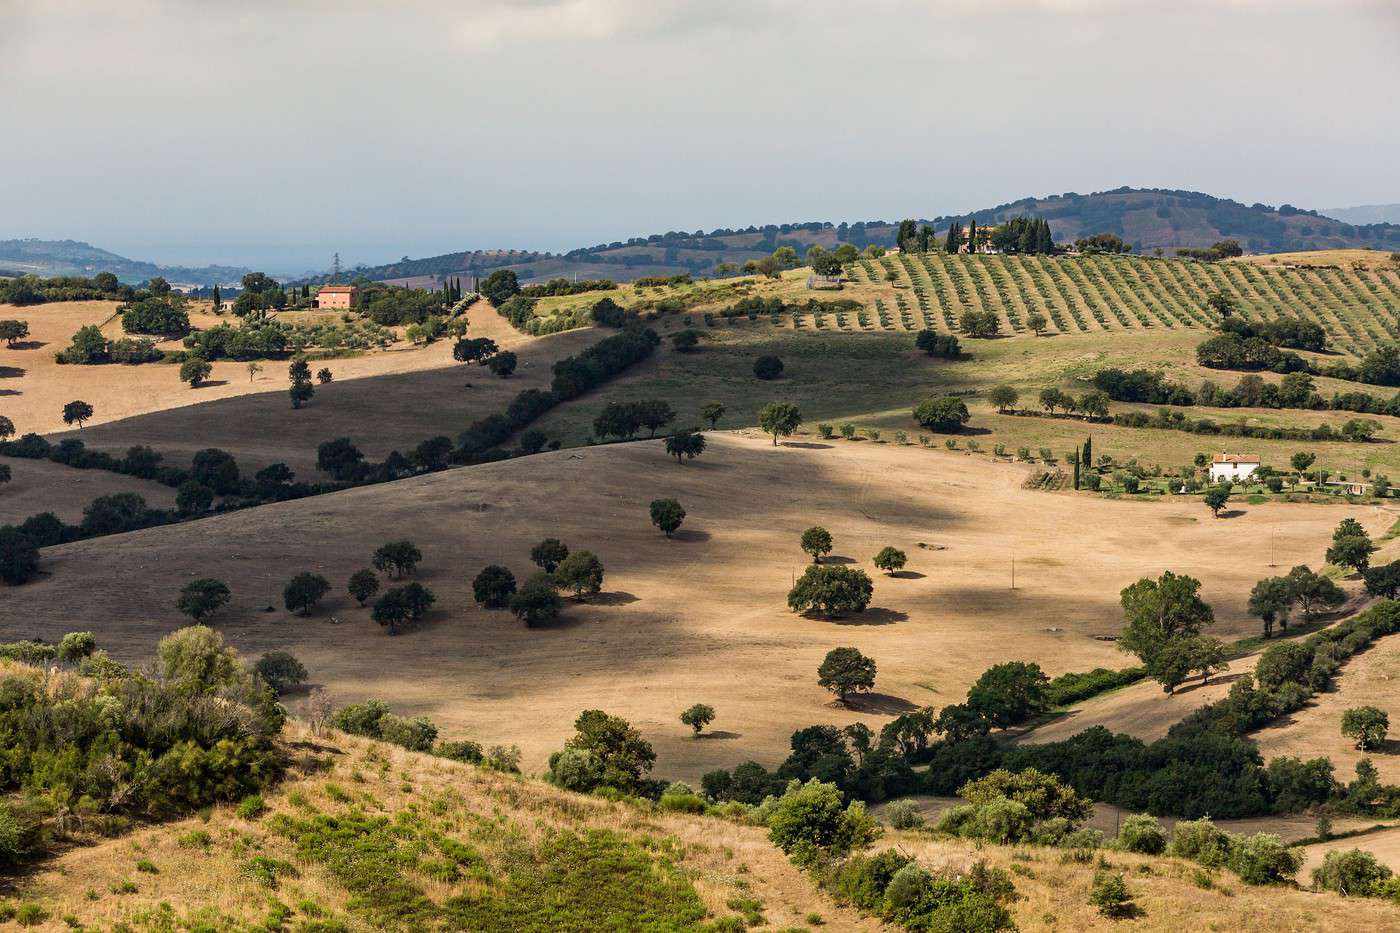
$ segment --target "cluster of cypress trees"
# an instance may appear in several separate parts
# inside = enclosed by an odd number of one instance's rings
[[[951,222],[942,244],[943,251],[950,254],[961,253],[965,244],[970,252],[975,252],[980,241],[988,243],[999,252],[1010,254],[1053,254],[1056,248],[1047,220],[1022,216],[1013,218],[1004,224],[979,230],[975,218],[970,218],[966,228],[957,219]],[[897,237],[898,248],[904,253],[926,253],[936,248],[936,233],[932,227],[918,224],[915,220],[907,219],[900,222]]]
[[[994,228],[990,238],[993,247],[1004,253],[1013,254],[1051,254],[1056,250],[1048,222],[1044,219],[1025,217],[1015,217],[1002,226]]]
[[[444,298],[444,304],[449,307],[455,304],[462,299],[463,295],[460,278],[453,278],[445,281],[442,290]]]

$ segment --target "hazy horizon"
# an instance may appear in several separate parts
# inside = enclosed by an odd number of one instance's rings
[[[327,266],[335,250],[347,266],[475,248],[567,249],[654,232],[791,221],[885,219],[967,211],[1029,196],[1133,186],[1193,189],[1250,203],[1351,206],[1400,202],[1400,121],[1385,118],[1400,77],[1400,5],[1381,1],[1004,0],[972,5],[883,0],[862,5],[726,0],[513,0],[244,4],[237,9],[155,0],[122,3],[9,1],[0,5],[0,117],[16,137],[0,154],[7,189],[0,236],[84,240],[133,258],[172,264],[234,263],[289,273]]]

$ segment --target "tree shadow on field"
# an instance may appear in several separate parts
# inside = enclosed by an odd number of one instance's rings
[[[1220,676],[1214,676],[1204,685],[1199,679],[1179,686],[1174,690],[1173,696],[1179,696],[1193,692],[1204,687],[1228,684],[1232,683],[1247,675],[1247,672],[1239,672]]]
[[[711,540],[711,536],[707,531],[692,529],[682,529],[675,532],[671,535],[671,540],[686,543],[699,543]]]
[[[33,340],[27,341],[19,341],[7,348],[14,350],[32,350],[39,349],[48,345],[47,341]]]
[[[19,378],[26,375],[27,370],[22,367],[4,366],[0,366],[0,378]]]
[[[728,740],[741,738],[743,734],[722,730],[715,730],[701,733],[697,738],[701,740]]]
[[[886,575],[891,579],[922,579],[926,578],[926,574],[917,571],[907,570],[902,570]]]
[[[834,445],[821,443],[809,442],[784,441],[780,446],[792,448],[807,449],[815,449],[819,450],[832,449]]]
[[[201,382],[197,388],[200,389],[212,387],[224,386],[228,384],[228,380],[206,380]]]
[[[827,555],[822,557],[820,563],[824,564],[841,565],[848,565],[858,563],[855,559],[849,557],[837,555]]]
[[[24,394],[20,390],[8,389],[0,389],[0,396],[16,396]]]
[[[593,595],[589,600],[590,604],[606,606],[614,606],[627,605],[639,601],[639,597],[627,592],[619,591],[604,592]]]
[[[867,625],[887,625],[908,620],[908,614],[902,611],[876,607],[867,609],[862,612],[834,618],[827,620],[834,624],[854,626]]]
[[[848,697],[845,707],[856,712],[897,715],[913,711],[919,708],[914,704],[903,698],[881,693],[874,692],[862,694],[854,694]]]
[[[1246,510],[1240,509],[1230,509],[1226,510],[1223,510],[1219,513],[1218,518],[1225,519],[1229,519],[1239,517],[1247,514]]]

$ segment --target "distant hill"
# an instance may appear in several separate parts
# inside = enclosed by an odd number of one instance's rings
[[[1084,195],[1071,193],[1024,199],[966,214],[919,219],[943,232],[951,221],[975,219],[980,226],[998,223],[1023,215],[1047,219],[1056,242],[1064,244],[1096,233],[1109,232],[1124,238],[1138,253],[1207,247],[1224,238],[1238,239],[1251,254],[1349,248],[1400,249],[1400,226],[1395,222],[1356,224],[1291,206],[1250,205],[1197,192],[1127,187]],[[719,261],[741,264],[787,244],[802,253],[814,243],[832,249],[837,243],[894,245],[898,221],[880,219],[846,223],[820,221],[689,232],[675,231],[579,248],[562,254],[509,251],[462,252],[351,270],[357,276],[422,285],[446,276],[482,275],[496,268],[512,268],[524,281],[539,281],[554,277],[607,278],[626,282],[639,277],[710,272]],[[324,283],[329,275],[307,280]]]
[[[205,285],[224,284],[237,281],[250,270],[241,267],[221,266],[192,267],[163,265],[130,259],[81,241],[65,240],[14,239],[0,241],[0,269],[7,274],[34,274],[42,276],[57,276],[68,275],[89,277],[101,272],[111,272],[127,283],[137,283],[155,276],[162,276],[172,282]]]
[[[1400,204],[1377,204],[1340,208],[1323,209],[1319,212],[1323,215],[1349,224],[1400,224]]]

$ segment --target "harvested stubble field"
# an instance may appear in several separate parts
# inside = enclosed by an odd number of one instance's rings
[[[606,334],[591,328],[537,339],[519,335],[490,307],[480,303],[468,311],[471,335],[495,339],[503,348],[513,348],[521,360],[514,376],[502,380],[483,368],[453,362],[451,340],[441,340],[424,348],[373,352],[363,356],[313,364],[313,370],[327,365],[336,377],[330,385],[317,385],[315,397],[300,411],[292,411],[287,392],[287,362],[263,361],[264,371],[249,385],[245,363],[217,363],[214,379],[229,378],[224,397],[205,402],[204,388],[193,390],[177,381],[177,366],[52,366],[50,372],[36,374],[60,428],[63,402],[80,397],[94,404],[97,417],[84,428],[49,435],[53,443],[71,436],[119,457],[130,445],[150,445],[170,462],[184,467],[197,450],[213,447],[233,453],[245,474],[274,462],[286,462],[304,480],[327,479],[316,471],[316,447],[323,441],[348,435],[370,459],[382,458],[394,448],[404,451],[437,434],[454,438],[474,420],[503,410],[516,393],[529,388],[549,388],[553,361],[575,353]],[[114,404],[120,412],[138,406],[131,416],[103,423],[103,416]],[[11,415],[21,433],[32,429],[17,415]],[[80,380],[89,378],[106,380],[88,387]]]
[[[1359,760],[1369,757],[1384,783],[1400,782],[1400,742],[1391,737],[1379,747],[1363,752],[1339,732],[1343,710],[1360,706],[1375,706],[1389,713],[1392,723],[1400,723],[1400,638],[1386,638],[1348,662],[1333,691],[1318,694],[1307,706],[1251,736],[1267,757],[1286,755],[1301,757],[1328,756],[1333,761],[1339,778],[1350,779]]]
[[[218,576],[232,586],[234,602],[213,621],[245,655],[283,648],[296,654],[339,703],[381,695],[402,712],[429,714],[451,734],[522,745],[527,769],[540,770],[580,709],[599,707],[634,721],[658,748],[660,774],[688,778],[750,758],[772,764],[783,757],[791,731],[816,722],[880,724],[903,710],[958,701],[983,669],[1006,659],[1035,660],[1051,674],[1129,662],[1103,637],[1119,631],[1117,592],[1136,578],[1169,569],[1198,576],[1219,618],[1214,634],[1240,636],[1257,630],[1243,606],[1252,583],[1268,574],[1271,551],[1278,564],[1317,563],[1339,518],[1354,514],[1375,534],[1391,523],[1375,509],[1268,504],[1217,522],[1194,497],[1151,505],[1024,491],[1025,468],[912,447],[798,441],[775,448],[762,437],[718,434],[702,459],[678,467],[656,441],[568,451],[452,471],[44,550],[46,577],[8,593],[3,640],[90,629],[123,660],[145,659],[158,638],[183,623],[173,606],[178,589],[195,576]],[[531,545],[548,535],[596,552],[609,570],[601,597],[568,607],[559,625],[529,631],[504,612],[482,611],[471,601],[470,580],[487,563],[503,563],[524,579]],[[383,540],[413,538],[425,555],[418,578],[437,593],[437,606],[422,627],[391,639],[342,593],[343,583]],[[804,528],[820,522],[835,535],[835,560],[866,567],[876,581],[869,611],[833,622],[799,617],[786,610],[785,593],[806,562],[796,543]],[[815,670],[828,649],[855,644],[880,664],[876,693],[841,709],[815,684]],[[323,573],[337,587],[317,615],[304,620],[281,610],[281,588],[302,569]],[[647,503],[662,496],[676,496],[690,513],[675,540],[665,540],[648,522]],[[719,711],[713,736],[695,741],[675,717],[694,702],[711,702]],[[907,551],[910,565],[898,579],[873,572],[870,556],[887,543]],[[1182,714],[1165,700],[1156,708],[1163,724]]]
[[[31,335],[12,349],[0,342],[0,411],[12,419],[20,433],[67,431],[61,417],[63,404],[76,398],[91,402],[96,410],[89,427],[154,412],[197,405],[201,403],[276,390],[285,394],[287,381],[285,361],[261,361],[262,371],[250,378],[246,362],[216,361],[209,379],[195,390],[179,380],[178,366],[155,363],[134,366],[118,364],[84,366],[56,364],[53,354],[67,347],[78,328],[96,324],[109,339],[123,337],[115,301],[84,301],[24,306],[0,305],[0,317],[27,320]],[[405,345],[338,359],[321,364],[330,367],[338,380],[440,367],[451,363],[451,348],[441,343],[413,349]],[[210,314],[204,306],[191,305],[190,320],[195,327],[205,329],[238,319]],[[182,350],[181,340],[157,341],[161,350]],[[301,313],[283,316],[288,321],[307,315]]]
[[[4,458],[3,463],[11,468],[12,481],[0,487],[0,525],[17,524],[39,512],[50,511],[66,522],[76,524],[82,517],[84,508],[95,498],[116,493],[131,492],[141,495],[151,508],[174,508],[176,490],[155,482],[101,470],[79,470],[45,460],[31,460],[16,458]]]

